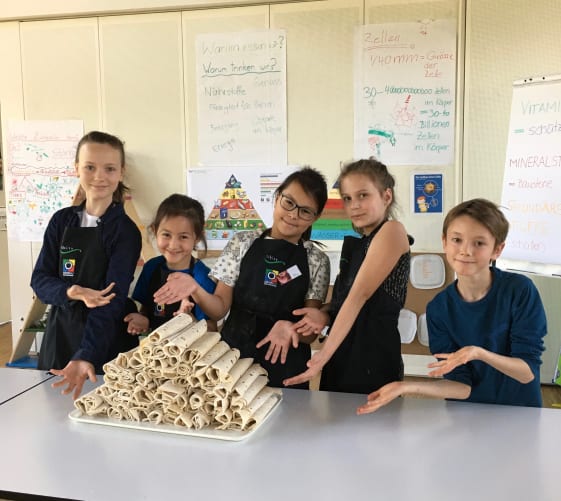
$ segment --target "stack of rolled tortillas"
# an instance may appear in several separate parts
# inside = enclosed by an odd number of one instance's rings
[[[194,322],[189,314],[179,314],[149,335],[139,347],[119,355],[113,360],[104,365],[104,383],[75,401],[75,406],[85,415],[156,424],[171,424],[199,430],[206,427],[224,430],[251,430],[265,418],[281,397],[281,390],[267,386],[268,379],[266,370],[249,358],[240,358],[239,350],[228,347],[217,332],[208,332],[206,321]]]

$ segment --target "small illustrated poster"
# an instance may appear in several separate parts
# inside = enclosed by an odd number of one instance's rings
[[[328,198],[321,216],[312,226],[312,232],[311,236],[312,240],[320,241],[325,240],[343,240],[346,235],[359,236],[354,230],[350,221],[345,212],[343,202],[340,196],[338,183],[336,182],[328,193]]]
[[[44,231],[53,213],[58,210],[71,204],[78,185],[78,180],[74,166],[75,153],[77,144],[83,134],[83,122],[78,120],[52,121],[9,121],[7,133],[6,178],[7,217],[8,221],[8,237],[13,240],[42,242]]]
[[[412,180],[413,196],[412,205],[414,213],[422,214],[429,213],[443,213],[443,192],[442,188],[443,178],[443,174],[414,174]]]
[[[296,167],[262,167],[258,168],[245,166],[225,167],[220,167],[189,169],[187,179],[187,191],[189,195],[200,201],[204,208],[206,219],[205,232],[209,250],[221,250],[236,232],[247,230],[263,230],[272,225],[274,200],[275,191],[283,181]]]

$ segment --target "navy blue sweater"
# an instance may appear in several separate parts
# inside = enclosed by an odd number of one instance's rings
[[[105,357],[117,334],[116,327],[123,318],[128,294],[140,253],[141,245],[141,235],[136,225],[126,214],[122,204],[114,202],[100,219],[98,226],[101,231],[102,243],[109,261],[104,282],[104,288],[112,282],[116,282],[112,292],[116,293],[115,298],[107,305],[88,310],[88,315],[80,349],[73,355],[72,360],[85,360],[97,367],[106,362]],[[80,214],[84,208],[84,204],[61,209],[53,215],[45,231],[42,248],[37,260],[31,279],[31,286],[40,300],[44,303],[64,308],[68,306],[70,301],[66,294],[70,284],[59,277],[59,253],[65,227],[80,227]]]
[[[443,377],[471,386],[471,393],[467,401],[541,407],[540,375],[541,355],[544,348],[543,339],[547,330],[545,312],[538,292],[531,280],[522,275],[492,268],[493,280],[491,288],[485,297],[475,302],[465,302],[457,292],[456,282],[437,295],[427,306],[427,320],[431,353],[452,353],[465,346],[475,345],[498,354],[522,359],[528,364],[534,375],[534,380],[526,384],[521,383],[481,361],[476,360],[458,367]]]

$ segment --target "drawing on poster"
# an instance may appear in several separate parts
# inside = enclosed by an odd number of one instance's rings
[[[9,123],[7,137],[6,176],[8,181],[6,187],[7,197],[8,234],[10,239],[22,241],[42,241],[43,233],[50,218],[55,211],[71,204],[78,183],[74,163],[76,145],[83,133],[83,121],[13,121]]]
[[[208,249],[213,250],[222,250],[231,236],[237,231],[256,229],[264,229],[272,225],[275,192],[286,177],[299,167],[295,166],[254,167],[250,166],[218,166],[209,168],[191,168],[187,170],[186,189],[187,193],[201,202],[207,216],[206,233]],[[222,218],[220,213],[222,208]]]
[[[350,235],[359,236],[354,230],[351,222],[347,217],[344,209],[344,205],[339,192],[339,183],[336,181],[328,193],[328,198],[321,216],[312,226],[312,230],[311,239],[319,241],[324,240],[343,240],[345,236]]]
[[[235,232],[243,230],[261,230],[265,228],[265,225],[253,203],[244,189],[241,182],[232,174],[226,182],[224,188],[219,197],[215,202],[206,222],[206,232],[208,240],[229,240]]]
[[[413,212],[418,214],[433,213],[443,213],[442,174],[413,174]]]
[[[355,56],[355,158],[374,156],[387,164],[416,165],[443,165],[453,163],[456,55],[456,28],[453,21],[446,20],[394,23],[361,26],[357,30]]]

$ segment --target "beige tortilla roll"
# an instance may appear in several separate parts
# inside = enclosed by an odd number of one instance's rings
[[[183,426],[189,428],[189,429],[193,427],[193,423],[192,418],[193,414],[187,411],[184,411],[175,418],[174,424],[178,426]]]
[[[142,422],[147,420],[147,416],[149,411],[148,412],[146,408],[138,407],[129,407],[129,413],[132,420],[133,421],[138,422]]]
[[[192,317],[188,314],[180,313],[147,336],[148,344],[153,344],[161,342],[182,330],[193,322]]]
[[[204,392],[200,390],[195,390],[189,397],[189,406],[191,410],[196,411],[201,408],[204,404],[205,403]]]
[[[149,422],[153,424],[158,424],[162,423],[164,413],[162,408],[155,408],[149,413],[147,417]]]
[[[231,380],[219,383],[214,387],[213,391],[218,397],[223,398],[229,396],[234,386],[245,372],[251,367],[253,362],[253,358],[242,358],[237,361],[234,365],[230,371]]]
[[[199,430],[209,425],[211,421],[211,418],[204,411],[200,410],[199,410],[198,411],[194,413],[192,417],[193,427],[198,430]]]
[[[179,356],[196,341],[202,337],[207,331],[207,322],[203,319],[184,328],[172,337],[168,338],[166,343],[164,344],[163,348],[167,355],[168,356]]]
[[[242,397],[250,386],[256,380],[258,376],[262,375],[266,376],[268,375],[266,370],[258,364],[254,363],[240,378],[233,388],[232,391],[232,398],[237,397]]]
[[[220,425],[216,428],[223,430],[228,429],[232,420],[233,414],[231,410],[226,408],[223,412],[216,414],[214,418],[219,424]]]
[[[155,390],[158,385],[154,378],[150,376],[145,372],[137,372],[135,379],[138,384],[143,388],[147,390]]]
[[[146,359],[142,356],[141,349],[137,348],[138,349],[134,350],[128,362],[130,368],[139,371],[143,369],[147,364]]]
[[[278,401],[279,396],[275,394],[271,394],[267,399],[254,413],[249,408],[245,408],[233,411],[233,415],[230,428],[240,430],[250,430],[262,422]]]
[[[94,392],[90,392],[80,398],[73,403],[83,414],[91,416],[100,415],[107,415],[107,411],[109,406],[106,400],[100,395]]]
[[[134,348],[126,352],[123,352],[118,354],[115,360],[115,364],[119,367],[128,368],[130,367],[130,361],[137,350],[137,348]]]
[[[218,341],[209,351],[196,361],[193,364],[193,370],[195,375],[198,375],[202,373],[206,373],[207,368],[230,350],[229,346],[226,342],[222,341]]]
[[[220,334],[215,332],[206,332],[190,346],[188,348],[185,355],[185,360],[191,363],[192,365],[207,353],[220,341]]]
[[[229,348],[222,356],[210,364],[206,371],[206,375],[209,381],[214,385],[220,382],[229,382],[233,379],[230,371],[239,359],[240,353],[238,349]]]
[[[264,375],[258,375],[247,388],[243,394],[238,395],[235,389],[232,393],[232,398],[231,405],[232,409],[241,408],[247,406],[266,385],[268,381],[268,377]]]
[[[208,381],[205,374],[203,372],[202,374],[196,375],[193,374],[188,377],[190,387],[194,388],[195,389],[205,389],[206,391],[206,388]]]

